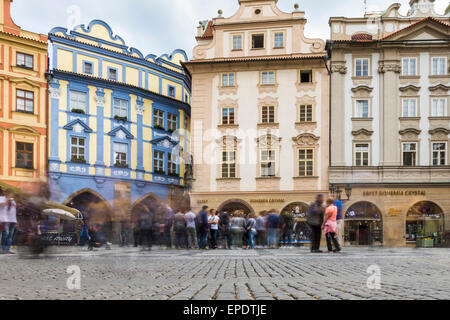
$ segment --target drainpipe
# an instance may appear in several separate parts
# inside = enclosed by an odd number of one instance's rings
[[[324,58],[324,62],[328,72],[329,78],[329,131],[329,168],[331,167],[332,161],[331,162],[332,150],[331,148],[332,140],[332,92],[331,88],[332,84],[332,80],[331,76],[332,76],[331,68],[332,48],[332,42],[329,42],[329,47],[327,50],[328,56]],[[327,62],[330,62],[330,66],[328,66]]]

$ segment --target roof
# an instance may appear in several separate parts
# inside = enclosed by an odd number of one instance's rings
[[[202,35],[203,36],[195,37],[198,39],[208,39],[213,38],[213,32],[212,28],[213,24],[213,21],[209,21]]]
[[[448,28],[450,27],[450,25],[434,18],[432,17],[427,17],[425,18],[420,20],[404,28],[394,32],[384,37],[379,39],[380,41],[385,40],[403,31],[411,28],[426,21],[430,21],[441,25]]]
[[[45,41],[41,40],[39,40],[23,36],[17,34],[4,31],[0,31],[0,34],[3,34],[11,36],[16,37],[27,40],[35,42],[46,45],[48,44],[47,39],[47,36],[43,35],[38,35],[41,37],[39,38],[44,38],[46,39]]]
[[[192,60],[182,64],[189,65],[187,64],[210,63],[235,62],[246,62],[269,61],[276,61],[297,60],[318,59],[322,59],[326,57],[326,53],[321,54],[295,54],[281,55],[261,56],[247,57],[249,56],[241,57],[222,58],[206,59]]]

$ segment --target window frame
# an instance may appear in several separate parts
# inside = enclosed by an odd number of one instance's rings
[[[232,34],[231,37],[232,51],[242,51],[243,49],[243,41],[244,37],[243,34]],[[235,46],[236,42],[235,41],[235,37],[240,37],[239,46],[239,48],[236,48]]]
[[[34,170],[34,145],[35,144],[26,142],[16,141],[15,158],[15,168],[20,169],[30,170]],[[23,153],[23,157],[24,165],[22,166],[19,165],[19,161],[18,157],[19,153]],[[23,149],[19,149],[19,144],[21,144],[25,147]],[[25,146],[31,146],[31,151],[27,150]],[[31,165],[27,166],[28,163],[31,163]]]
[[[448,74],[447,67],[448,62],[448,58],[444,56],[432,56],[431,59],[430,74],[433,76],[445,76]],[[434,61],[437,60],[438,60],[437,65],[437,69],[435,74],[434,72]],[[443,73],[439,73],[440,69],[439,67],[442,67],[440,62],[442,62],[439,60],[443,60]]]
[[[153,153],[153,172],[157,174],[165,174],[164,166],[165,156],[165,152],[158,150],[154,150]],[[158,155],[162,155],[162,158],[158,157],[155,157]],[[159,168],[159,164],[163,165],[161,166],[163,167]]]
[[[35,110],[34,105],[35,104],[34,100],[34,91],[24,90],[25,89],[16,88],[16,112],[31,114],[34,114]],[[27,102],[30,102],[31,100],[32,105],[32,109],[31,111],[27,111]],[[24,108],[23,110],[19,109],[19,100],[24,102],[23,103]],[[19,92],[23,92],[23,97],[19,97]],[[26,94],[32,94],[32,98],[28,98]]]
[[[16,65],[17,67],[29,70],[34,70],[34,55],[21,52],[16,52]],[[19,64],[19,55],[21,55],[23,56],[24,64],[22,65]],[[27,58],[31,58],[31,66],[27,66]]]
[[[86,143],[87,139],[85,137],[75,136],[71,136],[70,139],[70,160],[73,161],[73,159],[78,160],[82,160],[87,161],[86,156],[87,147]],[[77,139],[77,144],[73,145],[73,139]],[[76,154],[77,155],[74,155],[73,150],[73,148],[77,149]],[[81,145],[80,142],[82,139],[85,145]],[[80,150],[83,150],[82,154],[82,158],[80,158],[81,152],[80,154]]]
[[[273,49],[281,49],[285,48],[285,42],[286,40],[285,31],[274,31],[273,34]],[[282,35],[282,40],[281,38],[282,44],[281,46],[277,46],[277,35],[281,35],[280,34]]]
[[[169,152],[167,155],[167,171],[168,175],[173,176],[177,176],[179,175],[178,170],[178,165],[176,159],[173,159],[174,155],[174,154]]]
[[[402,162],[402,166],[407,167],[414,167],[418,166],[418,143],[416,142],[403,142],[401,143],[402,151],[402,156],[401,158]],[[414,158],[414,164],[408,165],[405,164],[405,153],[414,153],[415,157]],[[415,145],[415,149],[413,151],[409,150],[405,151],[405,145]]]
[[[128,120],[129,110],[129,100],[124,99],[116,97],[113,97],[113,117],[127,118]],[[122,102],[118,105],[115,103],[118,101]],[[120,104],[124,101],[124,105]],[[119,111],[119,113],[116,112]]]
[[[446,166],[448,162],[448,142],[446,141],[432,141],[431,144],[431,165],[434,166]],[[438,155],[437,159],[438,161],[442,160],[442,154],[443,156],[444,164],[436,164],[434,163],[435,159],[435,153],[439,154]],[[442,150],[436,150],[435,151],[434,146],[440,144],[444,145],[444,149]]]
[[[276,107],[273,105],[263,105],[262,107],[261,105],[261,110],[260,123],[263,124],[273,124],[277,123],[276,111]],[[271,112],[273,112],[272,119],[273,117],[273,121],[269,121],[271,117]],[[265,115],[265,111],[267,112],[266,117],[267,121],[264,121]]]
[[[354,59],[354,77],[362,78],[371,76],[371,59],[367,57],[359,57]],[[357,64],[358,66],[358,61],[361,61],[361,73],[362,74],[358,75],[358,71]],[[364,74],[364,62],[367,61],[367,74],[368,75]]]
[[[129,165],[128,162],[129,161],[128,152],[129,145],[127,143],[117,142],[113,142],[113,159],[114,161],[113,166],[127,166]],[[120,146],[125,148],[125,152],[116,150],[116,146]],[[125,160],[121,157],[120,158],[118,163],[117,156],[122,156],[124,156]]]
[[[262,50],[266,48],[266,33],[262,32],[255,32],[250,34],[251,44],[251,50]],[[255,47],[254,44],[254,36],[263,36],[263,46],[261,47]]]
[[[369,167],[371,164],[371,146],[369,142],[364,142],[360,141],[362,142],[354,142],[353,159],[353,165],[356,167]],[[367,151],[361,151],[357,150],[358,146],[363,146],[363,145],[367,147]],[[367,153],[367,165],[364,164],[364,154]],[[358,154],[360,154],[360,164],[358,164]]]
[[[304,69],[305,70],[299,70],[299,84],[301,85],[308,84],[312,84],[314,81],[314,76],[313,78],[314,73],[312,69],[308,70]],[[302,73],[306,73],[304,72],[308,72],[310,76],[310,81],[308,82],[302,82]]]
[[[403,57],[401,60],[401,75],[404,76],[408,77],[409,76],[417,76],[419,73],[418,62],[418,58],[416,57]],[[411,61],[414,61],[415,63],[415,70],[414,68],[415,73],[413,74],[411,74]],[[405,67],[405,62],[408,61],[408,65],[406,69]],[[408,70],[407,71],[407,72],[404,71]]]
[[[94,63],[89,61],[83,61],[83,73],[89,75],[93,75],[94,73]],[[90,73],[86,71],[86,66],[89,65],[90,65],[91,71]]]
[[[221,77],[220,82],[221,80],[221,86],[224,87],[228,88],[231,87],[235,87],[236,85],[236,73],[234,72],[223,72],[225,73],[221,73]],[[234,83],[230,84],[230,76],[232,76],[233,82]],[[226,82],[225,84],[224,78],[226,78]]]
[[[167,94],[168,96],[172,98],[176,98],[176,87],[171,85],[168,85]],[[173,94],[170,93],[173,92]]]
[[[221,153],[220,170],[220,175],[222,179],[232,179],[237,178],[237,165],[236,156],[237,154],[236,149],[225,149],[227,148],[223,149]],[[231,169],[234,169],[234,174],[232,174],[233,170]],[[230,158],[229,155],[233,155]],[[226,167],[226,173],[224,170]]]
[[[274,86],[276,83],[276,72],[272,70],[267,70],[269,71],[261,71],[260,74],[260,84],[263,86]],[[273,82],[264,82],[264,74],[267,74],[267,81],[271,80],[270,79],[270,74],[273,74]]]
[[[311,104],[303,104],[299,105],[299,122],[302,123],[310,123],[314,122],[314,106]],[[304,107],[305,108],[304,112],[302,112],[302,108]],[[302,116],[304,113],[304,120],[302,120]],[[308,117],[309,115],[310,112],[310,119],[311,119],[310,121]]]
[[[275,149],[265,148],[264,149],[260,149],[259,156],[260,154],[260,165],[259,163],[260,171],[260,177],[265,178],[269,178],[276,177],[277,175],[277,152]],[[264,175],[263,172],[264,168],[263,167],[264,164],[268,164],[273,162],[274,166],[273,165],[274,174],[272,175]],[[266,160],[263,159],[263,155],[264,151],[268,153],[268,156]],[[273,160],[269,157],[273,152]]]
[[[354,117],[358,119],[369,119],[370,117],[370,99],[364,98],[356,98],[355,101]],[[361,110],[361,114],[360,116],[358,112],[359,110],[360,102],[367,102],[367,117],[364,116],[364,106]]]
[[[226,106],[221,108],[221,125],[235,125],[236,123],[236,108],[232,106]],[[230,111],[230,110],[233,110],[232,114]],[[227,111],[227,113],[225,116],[225,111]],[[230,115],[233,114],[233,117]],[[232,120],[232,121],[230,120],[231,118]]]
[[[107,73],[107,77],[109,81],[118,81],[119,76],[118,71],[118,69],[116,68],[108,67]],[[111,76],[111,71],[113,71],[117,74],[116,75],[115,79],[112,79]]]
[[[315,148],[298,148],[297,151],[297,159],[298,167],[297,165],[298,173],[298,177],[310,178],[315,176]],[[309,174],[308,164],[310,163],[311,165],[311,173]],[[301,152],[305,152],[305,156],[302,160],[301,153]],[[311,154],[311,158],[308,158],[308,152],[312,153]],[[303,172],[301,167],[303,162],[304,165]]]
[[[433,96],[435,97],[431,97],[431,102],[430,106],[431,108],[430,113],[431,117],[435,118],[439,118],[446,117],[448,113],[448,99],[449,98],[445,97]],[[444,102],[443,107],[443,114],[435,114],[435,109],[434,104],[435,106],[435,101],[437,101],[436,111],[440,110],[440,104],[442,101]]]
[[[419,99],[415,97],[402,97],[401,100],[401,117],[404,118],[417,118],[419,113],[418,106]],[[413,101],[415,102],[415,110],[414,115],[411,115],[410,113],[411,109],[410,102]],[[407,111],[406,116],[405,113],[405,102],[408,102]]]
[[[153,128],[157,127],[164,128],[160,130],[165,130],[165,125],[164,121],[165,116],[165,112],[161,110],[155,108],[154,110],[153,108],[152,122]],[[155,118],[157,119],[155,122]],[[161,123],[158,122],[161,121]],[[159,114],[154,114],[157,113]]]
[[[167,112],[167,131],[170,131],[175,132],[178,128],[178,115],[169,112],[168,114]],[[175,118],[173,119],[171,119],[171,116]]]
[[[88,96],[87,92],[80,91],[76,90],[69,89],[69,108],[72,113],[72,110],[83,110],[85,114],[87,114],[88,100]],[[76,107],[72,105],[73,102],[80,103],[80,101],[76,101],[72,99],[74,94],[77,95],[81,96],[82,95],[84,96],[85,100],[83,107],[81,108],[78,106],[76,106]]]

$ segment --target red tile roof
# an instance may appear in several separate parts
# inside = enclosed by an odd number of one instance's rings
[[[354,34],[352,37],[352,41],[369,41],[373,40],[373,39],[372,35],[368,34],[360,33],[358,34]]]
[[[269,61],[292,60],[297,60],[318,59],[322,59],[327,56],[324,52],[323,54],[295,54],[281,55],[261,56],[247,57],[249,56],[241,57],[231,57],[229,58],[225,57],[223,58],[205,59],[192,60],[188,62],[184,63],[185,64],[208,63],[234,62],[241,62],[264,61]]]
[[[197,37],[197,39],[208,39],[213,38],[213,32],[212,28],[213,24],[213,21],[209,21],[204,32],[203,32],[202,36]]]

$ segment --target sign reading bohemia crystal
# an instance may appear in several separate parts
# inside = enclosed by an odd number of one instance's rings
[[[382,191],[365,191],[363,192],[363,196],[424,196],[426,195],[426,191],[420,190],[406,190],[408,191],[400,190],[384,190]]]

